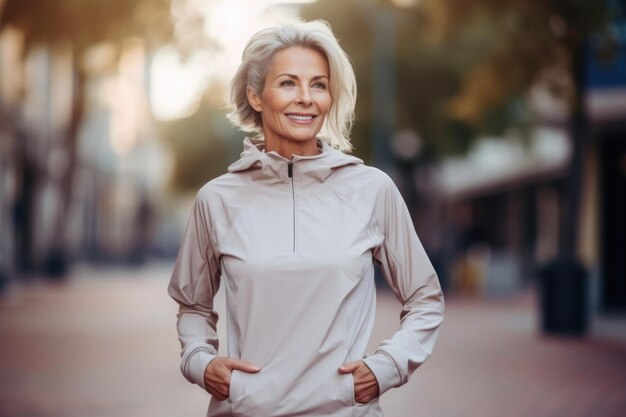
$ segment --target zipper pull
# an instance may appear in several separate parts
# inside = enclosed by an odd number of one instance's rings
[[[288,177],[291,178],[293,177],[293,163],[294,162],[290,161],[288,163]]]

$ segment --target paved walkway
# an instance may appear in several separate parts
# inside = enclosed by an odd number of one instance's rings
[[[183,379],[178,370],[179,347],[175,331],[176,306],[165,294],[169,267],[152,267],[139,270],[78,270],[67,284],[58,286],[38,282],[17,288],[0,303],[0,417],[169,417],[204,416],[209,396]],[[536,332],[536,310],[532,295],[527,295],[499,302],[452,298],[447,299],[446,320],[434,355],[414,376],[409,384],[386,394],[381,403],[388,417],[621,417],[626,416],[626,346],[593,338],[582,340],[541,337]],[[376,341],[391,334],[397,325],[399,306],[391,294],[380,294],[378,318],[372,340]],[[224,308],[220,297],[217,308]]]

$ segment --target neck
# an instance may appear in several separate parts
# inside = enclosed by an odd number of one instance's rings
[[[317,140],[315,137],[309,140],[303,141],[298,141],[278,140],[274,138],[265,136],[265,151],[268,152],[274,151],[283,157],[289,160],[293,159],[293,155],[302,156],[310,156],[317,155],[319,152],[317,145]]]

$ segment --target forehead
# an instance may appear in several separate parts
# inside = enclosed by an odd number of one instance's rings
[[[276,52],[272,59],[268,73],[268,75],[278,76],[283,73],[291,74],[301,76],[329,76],[329,67],[327,59],[322,53],[312,48],[297,46],[292,46]]]

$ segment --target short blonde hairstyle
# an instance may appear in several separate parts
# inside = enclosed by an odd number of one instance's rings
[[[243,131],[260,135],[262,131],[262,122],[260,113],[253,109],[248,100],[247,93],[248,86],[258,96],[262,95],[264,83],[272,60],[277,52],[292,46],[311,48],[323,54],[328,61],[330,74],[329,88],[332,99],[332,104],[320,132],[320,139],[337,149],[346,152],[352,149],[349,137],[353,121],[356,101],[356,81],[354,71],[348,56],[340,46],[328,23],[321,20],[309,21],[296,21],[263,30],[252,36],[242,54],[242,61],[228,88],[227,97],[229,109],[228,118]]]

